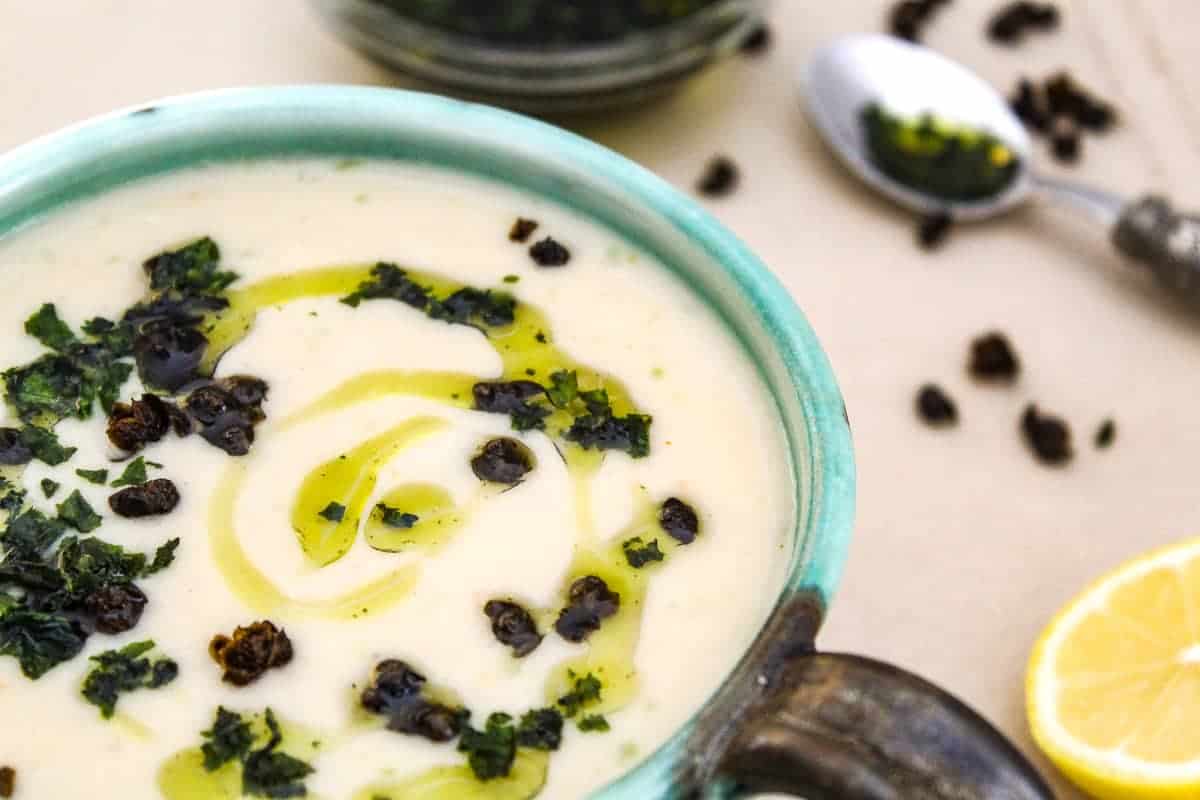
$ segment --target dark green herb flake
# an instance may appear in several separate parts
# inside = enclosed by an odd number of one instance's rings
[[[551,385],[545,390],[548,397],[555,407],[562,409],[566,408],[579,396],[576,371],[556,371],[550,375]]]
[[[653,539],[649,543],[645,543],[640,537],[634,537],[622,543],[622,548],[626,559],[630,566],[639,569],[652,562],[661,562],[665,556],[659,548],[657,539]]]
[[[371,279],[363,282],[353,293],[341,299],[343,303],[356,308],[363,300],[382,299],[394,299],[426,313],[430,318],[454,324],[469,325],[483,330],[492,327],[501,327],[511,324],[514,318],[515,300],[506,293],[467,287],[458,290],[443,298],[436,297],[431,290],[416,283],[402,270],[394,264],[378,263],[371,271]]]
[[[49,478],[43,478],[40,483],[44,496],[48,499],[52,497],[60,487],[61,484]]]
[[[560,747],[564,722],[562,714],[555,708],[543,708],[530,711],[522,715],[516,730],[517,745],[525,748],[553,751]]]
[[[75,471],[78,476],[91,483],[96,484],[103,484],[107,482],[108,473],[108,469],[97,469],[93,470],[83,469],[76,469]]]
[[[510,714],[494,713],[488,717],[484,731],[479,731],[467,725],[461,733],[458,750],[467,754],[469,767],[479,780],[485,781],[507,776],[511,771],[516,752],[516,735]]]
[[[330,501],[327,506],[318,513],[322,518],[332,522],[341,522],[344,518],[346,510],[345,506],[336,502]]]
[[[216,243],[209,237],[202,237],[176,250],[163,252],[147,260],[143,265],[153,291],[172,291],[188,294],[219,294],[238,278],[236,273],[218,270],[220,252]]]
[[[579,719],[577,725],[579,730],[583,732],[606,732],[610,730],[610,726],[606,718],[602,715],[588,715]]]
[[[143,641],[129,644],[123,648],[101,653],[91,658],[95,665],[85,678],[82,688],[82,694],[87,701],[98,707],[104,719],[111,718],[121,695],[141,688],[154,689],[167,685],[177,677],[179,669],[177,663],[168,658],[151,659],[142,657],[154,648],[154,641]]]
[[[248,753],[243,762],[242,790],[244,794],[254,797],[281,798],[306,797],[308,792],[302,781],[315,771],[311,765],[277,749],[282,742],[282,734],[272,710],[268,708],[265,713],[265,720],[270,737],[264,746]]]
[[[380,518],[383,524],[389,527],[401,529],[410,529],[419,521],[419,517],[413,513],[403,512],[399,508],[390,507],[383,503],[379,503],[376,507],[380,514]]]
[[[99,527],[102,522],[102,518],[94,510],[78,490],[75,490],[61,503],[57,507],[59,519],[82,533],[87,533]]]
[[[140,485],[147,481],[147,472],[146,468],[148,464],[141,455],[134,459],[126,466],[121,475],[116,478],[110,485],[114,488],[126,486]]]
[[[254,737],[249,723],[239,715],[219,706],[213,726],[201,735],[207,740],[201,747],[204,760],[203,765],[206,771],[214,771],[230,761],[243,758],[249,753]]]
[[[56,665],[74,658],[82,649],[87,636],[78,623],[62,614],[35,611],[22,606],[10,605],[0,613],[0,654],[14,657],[18,660],[23,674],[35,681]]]
[[[574,682],[572,690],[558,699],[557,704],[562,710],[564,716],[570,718],[576,716],[584,707],[599,702],[601,698],[602,686],[601,682],[590,672],[581,678],[572,671],[568,671],[568,678]]]
[[[47,429],[33,425],[25,425],[20,430],[21,441],[32,452],[33,457],[51,466],[56,466],[70,459],[76,452],[77,448],[63,446],[53,432]]]
[[[175,558],[175,553],[180,543],[180,538],[172,538],[156,549],[153,559],[150,562],[142,571],[141,575],[144,577],[152,575],[165,569],[171,565]]]
[[[55,305],[51,303],[46,303],[26,321],[24,326],[25,332],[36,338],[45,346],[50,349],[61,352],[68,350],[79,341],[69,327],[59,318]]]

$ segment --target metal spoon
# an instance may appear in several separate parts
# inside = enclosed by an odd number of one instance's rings
[[[1002,213],[1038,195],[1077,208],[1105,228],[1117,250],[1151,269],[1167,290],[1200,304],[1200,217],[1176,212],[1165,198],[1148,194],[1131,201],[1106,191],[1037,174],[1032,168],[1032,148],[1029,136],[1005,99],[973,72],[927,48],[887,36],[870,34],[843,37],[817,53],[800,78],[811,118],[830,148],[855,175],[902,206],[924,213],[944,211],[957,220],[978,220]],[[929,112],[936,118],[988,132],[1005,143],[1019,159],[1019,176],[997,195],[972,202],[950,201],[912,189],[883,173],[871,162],[859,114],[869,103],[878,103],[891,113],[910,118]]]

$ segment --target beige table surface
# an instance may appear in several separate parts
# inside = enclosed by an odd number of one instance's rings
[[[1030,750],[1023,714],[1023,669],[1032,642],[1052,613],[1090,579],[1138,552],[1200,532],[1200,322],[1159,299],[1137,274],[1109,254],[1103,237],[1067,213],[1036,207],[955,235],[935,256],[916,251],[910,219],[864,193],[828,161],[800,113],[791,78],[813,48],[839,33],[879,29],[885,3],[869,0],[817,3],[777,0],[773,17],[777,45],[764,58],[734,60],[652,109],[576,126],[685,188],[692,184],[708,155],[728,152],[744,169],[743,189],[710,207],[772,265],[806,311],[835,364],[854,424],[860,477],[859,520],[849,566],[822,644],[892,660],[952,689]],[[300,0],[0,0],[0,150],[94,113],[168,94],[225,86],[312,82],[390,84],[396,81],[325,34]],[[1192,0],[1069,0],[1062,32],[1011,51],[986,44],[980,32],[993,0],[957,0],[929,30],[928,41],[1007,89],[1022,72],[1042,76],[1064,65],[1126,112],[1123,127],[1103,139],[1088,139],[1079,177],[1130,192],[1155,188],[1200,209],[1200,82],[1187,76],[1200,74],[1200,4]],[[1018,413],[1033,400],[1075,423],[1080,454],[1070,468],[1054,471],[1035,465],[1015,435]],[[1026,367],[1019,386],[1010,390],[972,388],[962,372],[968,338],[993,326],[1011,333]],[[958,398],[963,421],[956,432],[934,433],[916,424],[912,410],[913,390],[926,380],[939,380]],[[1120,432],[1113,450],[1099,454],[1087,443],[1098,421],[1114,415]],[[1064,797],[1078,797],[1055,777]]]

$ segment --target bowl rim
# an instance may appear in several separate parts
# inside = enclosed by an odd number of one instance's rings
[[[747,246],[698,203],[646,169],[607,148],[558,127],[497,108],[406,90],[336,85],[309,85],[226,89],[172,96],[83,120],[0,155],[0,238],[70,202],[107,191],[124,182],[205,163],[202,151],[183,153],[175,163],[154,162],[156,146],[210,130],[253,143],[254,125],[275,115],[291,120],[297,115],[323,152],[370,157],[374,154],[339,146],[319,123],[321,113],[337,112],[339,131],[361,124],[382,137],[387,130],[418,129],[436,142],[439,135],[464,148],[472,143],[543,168],[565,186],[581,180],[588,191],[611,190],[666,223],[672,234],[699,249],[735,286],[782,364],[802,410],[807,473],[792,463],[798,497],[792,555],[776,607],[799,591],[816,592],[827,607],[832,600],[847,556],[855,505],[855,471],[849,419],[831,367],[813,330],[786,288]],[[674,758],[681,753],[695,718],[739,671],[735,668],[665,743],[595,794],[642,797],[646,787],[672,780]],[[716,314],[761,372],[766,369],[728,317],[687,274],[676,273]],[[283,145],[271,140],[260,152],[223,154],[221,159],[280,157]],[[130,164],[106,166],[105,152],[125,153]],[[781,390],[763,375],[778,408]],[[629,239],[614,223],[581,212]],[[789,428],[789,459],[799,457]],[[573,204],[552,192],[541,192],[557,203]]]

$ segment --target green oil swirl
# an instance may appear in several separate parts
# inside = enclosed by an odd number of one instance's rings
[[[312,564],[319,567],[333,563],[342,557],[355,542],[365,507],[375,488],[380,468],[399,452],[428,433],[424,426],[414,426],[405,422],[369,439],[343,454],[315,467],[303,481],[292,511],[292,524],[303,550]],[[329,520],[321,512],[331,503],[339,503],[344,509],[340,520]]]
[[[353,800],[496,800],[529,800],[537,795],[544,786],[548,770],[549,754],[543,751],[520,749],[508,776],[484,782],[479,781],[468,766],[444,766],[434,767],[409,778],[394,782],[381,782],[365,787],[353,795]]]
[[[406,528],[388,524],[383,510],[378,505],[372,509],[364,526],[364,538],[372,548],[386,552],[435,552],[445,545],[461,527],[466,516],[455,504],[452,496],[442,487],[425,483],[411,483],[398,486],[384,493],[379,503],[398,512],[414,515],[418,519]]]
[[[418,565],[408,564],[344,595],[323,601],[298,600],[287,595],[250,560],[241,546],[234,522],[234,511],[246,479],[247,471],[244,462],[235,462],[227,470],[212,499],[209,522],[212,549],[215,562],[233,593],[249,607],[261,615],[350,619],[384,610],[403,599],[415,585],[419,572]],[[446,422],[432,417],[414,417],[383,434],[399,444],[394,452],[444,428]]]

